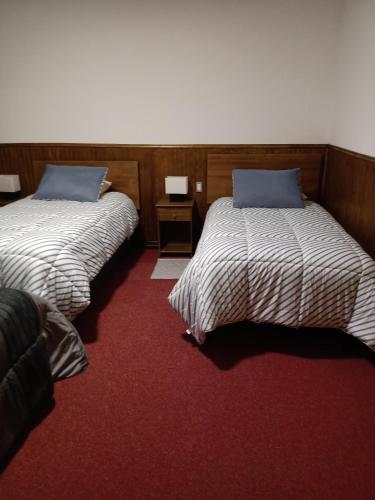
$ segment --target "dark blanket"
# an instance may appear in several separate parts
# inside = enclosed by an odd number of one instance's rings
[[[49,361],[46,350],[44,339],[41,335],[41,329],[39,312],[31,297],[27,293],[17,290],[0,288],[0,458],[3,458],[9,449],[25,432],[47,402],[51,400],[53,392],[53,386]]]

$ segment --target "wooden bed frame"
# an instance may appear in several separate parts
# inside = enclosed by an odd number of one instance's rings
[[[323,175],[324,163],[324,156],[319,153],[313,154],[209,154],[207,162],[207,203],[210,204],[218,198],[224,196],[232,196],[233,192],[232,185],[232,169],[271,169],[276,170],[297,168],[301,168],[301,177],[302,191],[313,200],[319,200]]]
[[[47,164],[70,166],[87,166],[108,167],[108,172],[106,179],[112,183],[111,189],[127,194],[133,201],[137,209],[140,209],[139,173],[137,161],[54,161],[48,160],[50,161],[33,161],[33,167],[32,172],[35,189],[36,189],[43,175],[45,168]]]

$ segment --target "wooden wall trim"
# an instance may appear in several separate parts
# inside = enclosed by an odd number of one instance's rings
[[[375,158],[357,153],[334,146],[327,146],[327,162],[325,172],[325,181],[322,193],[322,203],[327,209],[362,246],[375,259]]]
[[[327,152],[330,151],[337,151],[347,155],[352,156],[356,158],[364,160],[371,163],[375,163],[375,157],[370,156],[355,152],[356,151],[349,150],[338,146],[332,145],[327,145]]]
[[[141,231],[147,244],[155,244],[157,238],[155,204],[163,194],[164,176],[169,175],[188,175],[190,192],[196,202],[202,222],[207,209],[206,189],[207,173],[207,159],[209,154],[257,154],[261,160],[262,155],[276,154],[307,155],[321,154],[324,173],[321,189],[321,200],[323,204],[353,237],[357,239],[367,252],[375,258],[375,233],[374,229],[375,211],[375,158],[357,153],[334,145],[316,144],[259,144],[175,145],[151,145],[52,143],[0,143],[0,174],[20,173],[23,195],[31,194],[35,182],[30,174],[32,163],[39,160],[54,161],[124,161],[131,160],[138,161],[141,193]],[[194,193],[195,181],[203,181],[204,193]]]
[[[51,147],[60,147],[79,148],[83,147],[98,148],[151,148],[168,149],[173,148],[184,149],[198,149],[200,148],[205,149],[226,149],[230,148],[241,149],[267,149],[271,148],[286,149],[316,149],[320,150],[328,146],[325,144],[233,144],[152,144],[128,144],[84,143],[0,143],[0,147],[26,147],[30,148]]]
[[[209,154],[242,154],[259,155],[260,161],[268,155],[303,155],[307,157],[317,155],[322,158],[322,165],[326,149],[326,144],[225,144],[208,145],[204,144],[192,145],[148,145],[56,143],[5,143],[0,145],[0,174],[20,174],[23,195],[29,195],[35,188],[34,180],[30,173],[34,161],[62,162],[77,161],[90,161],[94,162],[113,161],[138,161],[139,170],[141,202],[140,227],[143,238],[149,244],[155,244],[157,238],[155,204],[164,194],[164,176],[169,175],[187,175],[189,179],[189,192],[195,200],[201,222],[203,222],[207,209],[206,189],[207,185],[207,159]],[[203,183],[203,193],[195,193],[195,184],[198,180]]]

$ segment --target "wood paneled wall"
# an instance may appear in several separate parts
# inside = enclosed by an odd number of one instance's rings
[[[322,196],[322,202],[327,209],[363,247],[371,256],[375,259],[375,158],[362,155],[334,146],[328,146],[325,179]]]
[[[314,154],[319,167],[323,168],[326,150],[326,145],[197,145],[175,146],[110,145],[62,144],[0,144],[0,173],[18,173],[21,177],[23,195],[27,195],[33,192],[36,188],[31,174],[32,162],[36,160],[47,161],[77,161],[134,160],[138,161],[140,173],[141,211],[141,229],[144,238],[148,244],[155,244],[157,239],[155,204],[164,194],[164,178],[168,175],[188,175],[190,194],[195,198],[202,221],[207,210],[206,195],[207,155],[217,153],[248,154],[259,155],[260,160],[266,155],[276,155],[305,156],[309,158]],[[203,193],[195,193],[195,181],[203,181]]]

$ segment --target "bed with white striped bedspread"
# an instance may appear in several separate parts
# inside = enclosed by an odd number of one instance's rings
[[[41,297],[54,304],[68,319],[72,319],[90,304],[90,282],[114,253],[124,240],[130,237],[139,221],[137,211],[131,199],[124,194],[117,192],[104,193],[98,202],[53,201],[35,200],[28,197],[0,209],[0,286],[21,289]]]
[[[375,350],[375,263],[345,231],[329,213],[316,203],[307,200],[304,209],[233,208],[232,198],[226,197],[215,201],[209,209],[200,241],[195,254],[169,296],[169,302],[185,321],[198,343],[203,343],[207,333],[222,325],[246,320],[284,325],[292,327],[310,327],[337,328],[358,338]]]

